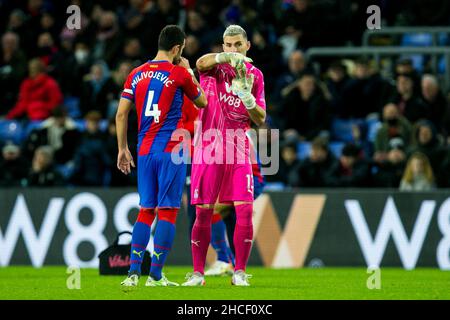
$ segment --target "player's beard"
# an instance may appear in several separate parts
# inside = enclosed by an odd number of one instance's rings
[[[173,59],[173,63],[174,65],[178,65],[181,61],[181,56],[179,55],[175,56]]]

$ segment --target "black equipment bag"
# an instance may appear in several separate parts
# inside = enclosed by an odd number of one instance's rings
[[[130,264],[131,243],[129,244],[118,244],[120,236],[124,234],[132,234],[128,231],[123,231],[118,234],[115,240],[112,245],[103,251],[99,255],[99,275],[127,275],[129,270]],[[151,259],[149,251],[146,250],[143,252],[144,256],[142,264],[141,269],[142,274],[149,274]]]

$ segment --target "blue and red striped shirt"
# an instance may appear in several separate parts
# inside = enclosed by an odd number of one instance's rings
[[[150,153],[161,152],[171,152],[174,146],[178,145],[180,141],[171,141],[172,133],[179,128],[183,128],[182,116],[183,98],[185,94],[191,100],[195,100],[201,93],[188,71],[183,67],[177,66],[167,61],[148,61],[148,62],[134,69],[129,75],[125,83],[122,97],[135,102],[138,121],[138,156],[146,155]]]

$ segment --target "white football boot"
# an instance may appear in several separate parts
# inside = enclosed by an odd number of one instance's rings
[[[223,261],[217,260],[218,261],[214,262],[212,266],[205,272],[205,276],[213,276],[232,275],[233,273],[233,266],[229,263]]]
[[[130,274],[125,280],[121,282],[121,285],[125,287],[136,287],[138,284],[139,280],[139,276],[136,274]]]
[[[234,272],[234,273],[231,280],[232,285],[239,286],[250,286],[248,279],[252,277],[252,275],[248,274],[247,274],[242,270],[238,270]]]
[[[186,276],[186,282],[182,283],[182,286],[204,286],[205,284],[204,276],[200,273],[199,272],[195,272],[193,273],[188,273]]]
[[[166,278],[164,274],[162,274],[162,276],[160,280],[156,280],[149,276],[146,282],[145,286],[159,287],[162,286],[179,286],[179,284],[175,282],[170,281]]]

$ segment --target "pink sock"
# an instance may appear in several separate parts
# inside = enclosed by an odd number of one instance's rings
[[[212,221],[213,209],[208,209],[197,206],[196,209],[196,218],[195,222],[193,226],[191,237],[191,246],[193,261],[194,272],[199,272],[204,275],[204,270],[207,252],[210,243],[211,237],[211,225]]]
[[[236,216],[236,224],[234,234],[235,258],[235,270],[241,270],[245,271],[249,256],[251,251],[253,236],[253,227],[252,220],[253,204],[244,204],[235,206]]]

